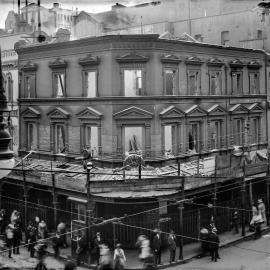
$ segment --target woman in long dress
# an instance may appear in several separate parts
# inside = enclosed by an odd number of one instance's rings
[[[114,255],[113,260],[114,258],[115,265],[114,269],[117,270],[123,270],[125,267],[126,257],[124,251],[121,247],[121,244],[120,243],[116,245],[116,247],[114,251]]]

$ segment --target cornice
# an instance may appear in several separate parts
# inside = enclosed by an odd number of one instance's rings
[[[90,54],[89,54],[84,58],[80,58],[78,62],[81,66],[88,66],[99,65],[100,61],[100,58],[99,57],[95,57]]]
[[[177,64],[179,64],[182,60],[176,56],[172,54],[166,54],[168,55],[163,55],[160,59],[162,63]]]
[[[217,58],[213,57],[214,58],[210,58],[207,62],[207,65],[210,66],[222,67],[224,64],[224,62]]]
[[[247,63],[247,67],[250,69],[258,69],[262,67],[262,65],[258,62],[256,60],[252,60],[254,61],[251,61]]]
[[[62,59],[58,57],[56,60],[49,63],[49,67],[52,69],[66,68],[67,66],[67,61],[63,60]]]
[[[247,65],[238,59],[234,59],[236,60],[231,60],[233,61],[229,62],[229,66],[232,68],[242,68]]]
[[[28,61],[26,64],[21,67],[21,70],[25,72],[30,71],[37,71],[38,65],[35,63],[30,62],[32,61]]]
[[[144,56],[136,53],[134,52],[130,53],[129,53],[116,58],[116,61],[119,63],[145,63],[149,61],[149,57]]]
[[[199,58],[195,56],[190,56],[189,58],[188,56],[185,60],[186,65],[202,65],[203,63],[203,61]]]

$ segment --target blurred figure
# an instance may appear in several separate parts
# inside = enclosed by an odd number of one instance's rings
[[[121,245],[119,242],[116,246],[115,250],[114,251],[114,255],[113,260],[114,258],[115,265],[114,269],[117,270],[123,270],[125,267],[126,257],[124,251],[121,247]]]
[[[5,229],[7,225],[7,220],[6,213],[5,209],[1,209],[0,212],[0,234],[4,234],[5,233]]]
[[[61,240],[61,247],[66,248],[67,248],[68,245],[67,244],[66,226],[64,222],[60,222],[57,227],[57,232],[58,230]]]
[[[52,240],[52,244],[54,251],[54,256],[55,258],[59,258],[60,251],[59,250],[60,247],[62,243],[61,242],[61,237],[59,232],[58,230]]]
[[[76,257],[77,266],[79,266],[87,249],[87,245],[86,236],[84,235],[79,231],[77,235],[77,247],[76,251],[77,259]]]
[[[22,227],[20,223],[19,217],[18,215],[18,219],[16,221],[15,220],[13,225],[14,227],[14,236],[13,245],[14,243],[13,249],[13,253],[16,254],[20,254],[19,248],[21,240],[22,240]]]
[[[100,247],[100,256],[99,263],[100,267],[102,267],[106,266],[111,265],[111,253],[109,248],[107,244],[101,244]]]
[[[238,234],[239,232],[238,225],[239,221],[239,217],[237,209],[234,209],[232,215],[232,230],[233,228],[235,229],[235,233]]]
[[[209,235],[208,239],[209,243],[209,248],[211,256],[212,261],[214,261],[216,262],[219,257],[220,259],[218,252],[219,246],[219,242],[220,242],[219,238],[217,234],[217,230],[218,229],[214,228],[213,229]]]
[[[170,263],[175,262],[176,246],[176,237],[173,230],[171,230],[167,240],[168,241],[168,245],[170,253]]]
[[[31,227],[28,227],[28,250],[30,253],[30,257],[32,257],[33,259],[35,252],[35,246],[37,239],[37,230],[35,226],[31,225]]]
[[[267,220],[265,212],[266,212],[265,205],[266,204],[264,204],[262,199],[258,199],[258,211],[262,218],[265,223]]]
[[[9,224],[6,229],[6,244],[8,249],[9,257],[10,259],[11,257],[12,252],[14,245],[14,226],[13,224]]]
[[[100,257],[100,246],[103,242],[103,240],[101,236],[101,233],[99,232],[97,232],[93,242],[93,248],[92,253],[93,259],[93,263],[99,265]]]
[[[146,237],[148,236],[143,235],[139,235],[137,239],[136,245],[139,249],[139,259],[143,261],[151,255],[150,242],[150,240]]]
[[[160,231],[157,229],[154,230],[155,234],[153,238],[153,245],[152,243],[155,259],[155,265],[160,265],[161,263],[161,248],[162,244]]]

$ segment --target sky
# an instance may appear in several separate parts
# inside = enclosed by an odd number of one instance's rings
[[[54,2],[59,2],[62,8],[72,9],[72,7],[74,11],[77,7],[79,10],[83,10],[94,13],[110,10],[112,5],[118,2],[125,5],[133,5],[145,2],[152,2],[145,0],[108,0],[40,0],[43,7],[51,8]],[[17,12],[17,0],[0,0],[0,28],[5,28],[5,20],[9,11],[14,10]],[[28,0],[28,3],[37,3],[37,0]],[[25,0],[21,0],[21,6],[25,6]]]

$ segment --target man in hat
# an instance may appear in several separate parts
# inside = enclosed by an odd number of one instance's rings
[[[85,253],[87,249],[87,245],[86,236],[84,235],[79,231],[77,235],[77,247],[76,251],[77,257],[76,263],[77,261],[77,266],[79,266],[81,261],[82,260]]]
[[[100,246],[103,242],[101,237],[101,233],[99,232],[97,232],[95,238],[94,238],[92,254],[93,258],[93,263],[97,263],[95,264],[99,265],[100,253]]]
[[[218,258],[220,259],[218,252],[219,246],[219,242],[220,242],[219,238],[217,234],[217,229],[215,228],[214,227],[209,235],[208,239],[209,243],[209,248],[211,256],[212,261],[214,261],[216,262]]]
[[[173,230],[171,230],[167,241],[168,241],[168,245],[170,253],[170,263],[174,262],[175,260],[176,244],[176,237]]]
[[[161,264],[161,246],[162,244],[160,230],[158,229],[156,229],[154,230],[155,234],[153,238],[153,245],[152,243],[154,253],[155,261],[155,265]]]

